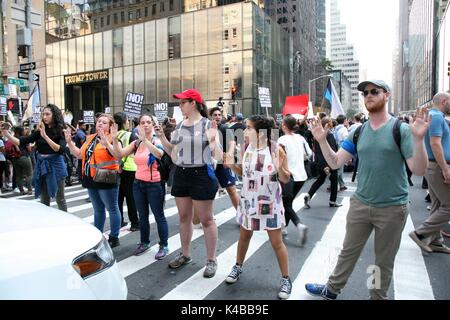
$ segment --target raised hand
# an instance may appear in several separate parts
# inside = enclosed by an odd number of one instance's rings
[[[429,125],[431,122],[432,116],[428,114],[428,110],[425,108],[421,108],[416,111],[417,112],[415,120],[410,116],[409,119],[409,123],[411,131],[411,132],[415,138],[419,139],[423,139],[426,134],[428,130]]]
[[[117,138],[118,134],[118,125],[115,123],[111,126],[110,131],[110,135],[113,140],[115,140]]]
[[[314,137],[318,142],[325,141],[327,136],[327,134],[330,128],[330,123],[329,123],[323,128],[320,122],[322,120],[313,119],[311,124],[309,128],[311,132]]]
[[[145,129],[141,126],[140,125],[136,128],[138,128],[138,138],[142,141],[144,141],[146,138]],[[156,130],[155,131],[156,133]]]
[[[160,125],[158,124],[159,125],[155,125],[154,128],[155,135],[159,138],[161,138],[163,134],[163,131]]]
[[[72,140],[72,135],[71,128],[67,128],[63,130],[66,143],[69,144]]]
[[[7,122],[5,122],[1,121],[0,124],[0,130],[3,131],[8,131],[11,127],[11,125]]]
[[[211,121],[211,128],[210,128],[206,131],[206,135],[209,142],[211,143],[215,141],[217,134],[218,129],[217,124],[215,121]]]
[[[38,129],[42,138],[48,137],[47,136],[45,129],[45,124],[41,121],[38,126]]]
[[[107,147],[108,143],[109,143],[108,138],[104,132],[103,130],[98,130],[98,134],[101,140],[100,141],[100,142],[103,146]]]

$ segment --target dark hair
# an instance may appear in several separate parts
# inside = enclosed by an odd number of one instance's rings
[[[46,110],[44,109],[48,109],[51,111],[52,115],[52,119],[53,121],[51,130],[64,137],[63,130],[65,126],[64,119],[60,108],[53,104],[49,104],[42,109]],[[48,129],[49,129],[47,125],[45,125],[47,130]]]
[[[124,126],[127,120],[127,115],[123,112],[116,112],[113,117],[115,122],[118,126],[118,130],[123,130],[124,128]]]
[[[152,124],[155,125],[158,123],[155,123],[155,117],[149,113],[145,113],[143,114],[139,117],[137,121],[138,121],[138,125],[139,125],[143,117],[150,117],[151,121],[152,119]]]
[[[204,103],[200,103],[195,101],[196,106],[196,108],[203,118],[208,118],[207,107]],[[191,102],[195,100],[190,99],[189,102]]]
[[[14,134],[19,137],[25,136],[24,135],[24,128],[19,126],[18,127],[14,127]]]
[[[319,118],[322,119],[327,116],[326,113],[322,112],[319,113]]]
[[[326,125],[331,121],[333,121],[333,120],[326,116],[325,118],[324,116],[321,120],[321,124],[323,128],[324,126],[324,129]]]
[[[344,124],[344,123],[346,119],[345,115],[338,115],[338,117],[336,119],[337,123],[340,124]]]
[[[298,129],[297,121],[293,116],[289,115],[285,117],[284,116],[283,123],[287,128],[290,131],[294,131]]]
[[[219,107],[215,107],[209,110],[209,116],[212,117],[213,113],[217,111],[220,111],[222,115],[222,112],[220,108]]]
[[[255,116],[251,116],[248,120],[252,123],[255,130],[259,135],[260,131],[261,131],[266,134],[267,143],[269,147],[270,151],[271,149],[271,142],[272,130],[274,127],[274,122],[273,118],[269,118],[264,116],[258,115],[253,115]]]
[[[357,113],[354,117],[354,118],[357,122],[361,122],[362,117],[361,113]]]

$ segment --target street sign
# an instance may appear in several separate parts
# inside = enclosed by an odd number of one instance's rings
[[[230,100],[229,105],[238,105],[238,102],[236,101],[231,101]]]
[[[19,71],[18,74],[18,78],[20,79],[24,79],[28,80],[29,78],[29,73],[27,72],[23,72]],[[33,74],[33,81],[39,81],[40,77],[39,78],[39,74]]]
[[[35,70],[36,68],[36,63],[34,62],[30,62],[28,63],[20,64],[20,69],[18,70],[22,71]]]

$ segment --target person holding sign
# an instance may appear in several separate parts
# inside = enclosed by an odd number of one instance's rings
[[[214,277],[217,269],[216,252],[218,233],[217,226],[213,218],[213,202],[218,189],[218,181],[214,174],[214,169],[212,165],[212,154],[218,160],[222,159],[223,154],[218,142],[217,124],[208,120],[207,115],[207,109],[199,92],[195,89],[189,89],[172,97],[180,100],[180,108],[185,120],[179,123],[172,135],[171,142],[166,138],[160,126],[155,127],[155,132],[162,142],[164,149],[171,157],[173,162],[176,166],[171,193],[175,198],[179,213],[180,223],[181,253],[169,263],[169,268],[176,269],[192,262],[190,255],[190,246],[193,233],[193,226],[192,222],[194,210],[199,217],[204,230],[207,255],[207,261],[203,276],[207,278]]]
[[[156,159],[161,159],[163,155],[163,148],[160,141],[154,135],[154,127],[157,123],[157,119],[149,115],[143,115],[139,118],[138,135],[139,140],[135,140],[122,148],[120,135],[114,138],[114,147],[122,158],[125,157],[133,156],[136,167],[136,172],[132,189],[137,210],[139,214],[139,222],[141,240],[133,254],[139,256],[146,252],[150,247],[150,239],[149,206],[155,218],[160,240],[159,245],[159,249],[155,256],[155,260],[161,260],[169,253],[168,242],[168,224],[164,214],[165,188],[165,184],[161,177]]]
[[[87,137],[85,142],[79,149],[72,140],[70,128],[65,130],[65,138],[68,146],[72,154],[82,161],[82,185],[87,189],[94,208],[94,224],[96,228],[103,232],[106,216],[105,208],[109,211],[111,230],[108,241],[112,248],[120,245],[119,239],[120,223],[120,213],[118,205],[119,179],[119,160],[121,157],[115,150],[112,143],[112,137],[117,136],[117,127],[111,115],[105,114],[101,114],[97,120],[96,125],[96,133]]]
[[[30,135],[17,138],[12,135],[9,131],[9,126],[6,122],[1,125],[2,134],[17,146],[24,148],[29,144],[36,142],[36,161],[33,174],[32,184],[35,189],[35,197],[40,197],[41,203],[50,206],[50,199],[56,196],[56,201],[59,209],[67,212],[67,206],[64,193],[65,179],[68,175],[66,165],[64,161],[63,154],[66,147],[66,143],[63,130],[64,126],[64,120],[61,110],[56,105],[48,104],[42,111],[42,119],[36,131]]]

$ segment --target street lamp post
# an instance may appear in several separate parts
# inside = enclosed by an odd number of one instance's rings
[[[323,75],[317,78],[310,80],[309,81],[309,101],[313,101],[311,99],[311,84],[316,81],[320,79],[328,77],[331,78],[334,76],[331,74],[326,74],[328,75]]]

